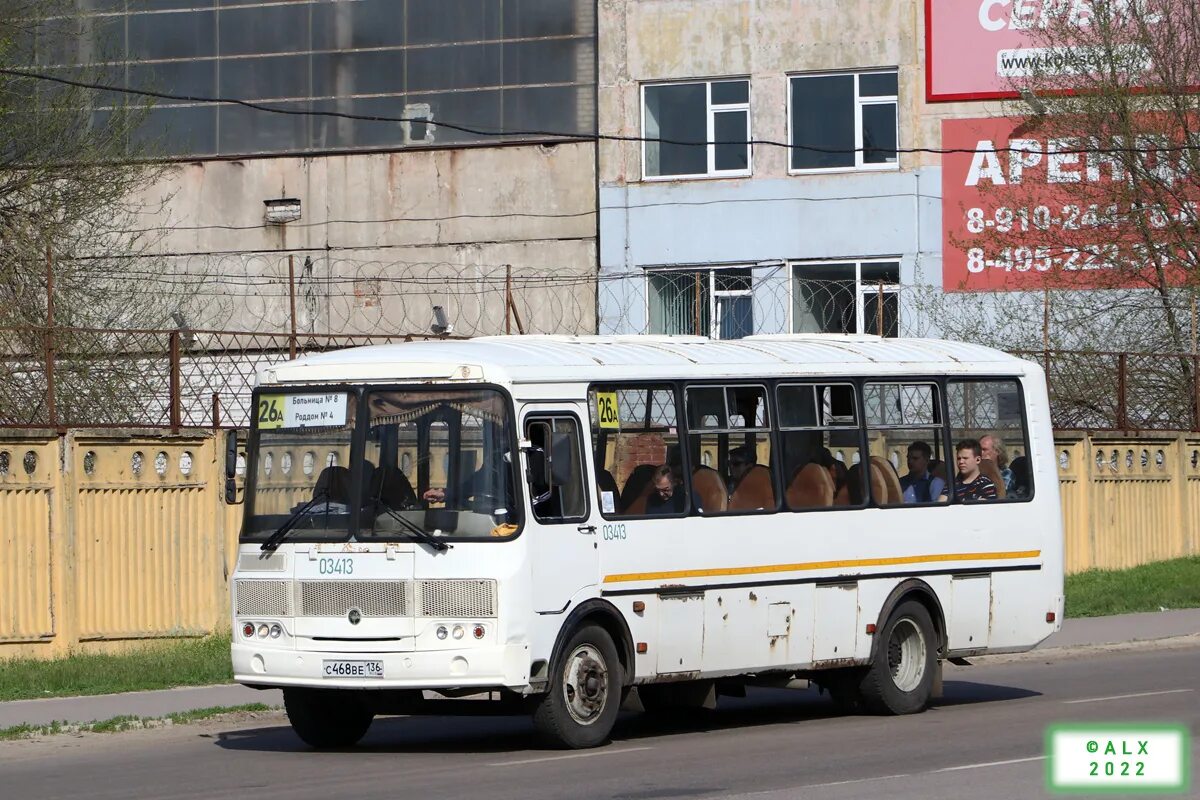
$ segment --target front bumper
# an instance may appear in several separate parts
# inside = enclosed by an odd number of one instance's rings
[[[496,645],[444,650],[383,653],[311,651],[274,648],[234,642],[231,649],[234,679],[240,683],[262,686],[298,686],[316,688],[375,689],[445,689],[469,687],[522,689],[529,685],[529,646],[525,644]],[[384,678],[324,677],[323,662],[330,660],[357,661],[378,660],[383,662]]]

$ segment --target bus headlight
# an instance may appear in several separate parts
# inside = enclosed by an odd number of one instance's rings
[[[257,634],[259,638],[267,638],[269,631],[269,626],[265,623],[263,623],[258,626]]]
[[[436,630],[436,635],[439,640],[445,640],[448,635],[448,629],[444,626],[439,626]]]
[[[454,639],[458,640],[462,639],[465,634],[465,629],[460,625],[454,626],[452,634]]]
[[[269,635],[271,639],[278,639],[282,633],[282,628],[277,622],[276,624],[272,624],[269,630]]]

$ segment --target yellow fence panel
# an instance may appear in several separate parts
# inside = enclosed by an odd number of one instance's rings
[[[217,589],[224,583],[223,540],[214,493],[214,442],[205,436],[190,439],[172,438],[123,441],[80,439],[74,448],[78,487],[75,550],[78,633],[80,640],[136,638],[177,635],[199,635],[212,630],[224,607]]]
[[[1076,439],[1064,439],[1056,442],[1056,455],[1058,463],[1060,492],[1064,527],[1065,568],[1069,573],[1089,568],[1094,564],[1089,510],[1089,474],[1087,466],[1087,444],[1083,436]]]
[[[55,635],[54,590],[53,582],[55,559],[53,552],[52,528],[58,471],[58,442],[56,438],[37,440],[0,439],[0,584],[3,588],[0,598],[0,642],[33,642],[50,639]]]

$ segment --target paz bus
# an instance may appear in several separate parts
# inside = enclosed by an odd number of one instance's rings
[[[288,719],[299,737],[314,748],[353,746],[378,715],[483,706],[446,700],[485,694],[495,711],[530,713],[542,734],[561,747],[590,748],[607,740],[619,708],[634,690],[645,710],[707,706],[752,686],[817,686],[845,708],[888,714],[918,713],[939,690],[942,662],[976,654],[1028,651],[1062,625],[1063,541],[1056,461],[1043,370],[1037,365],[981,346],[943,341],[828,335],[781,335],[722,341],[696,337],[499,337],[375,346],[311,356],[260,370],[247,449],[244,518],[232,587],[233,671],[243,685],[283,688]],[[957,482],[955,460],[964,454],[996,488],[994,500],[974,502]],[[989,436],[991,459],[980,459],[977,443]]]

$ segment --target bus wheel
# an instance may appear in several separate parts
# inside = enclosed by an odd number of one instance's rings
[[[539,701],[532,718],[543,737],[555,745],[574,749],[594,747],[606,741],[615,722],[621,701],[623,684],[621,667],[615,646],[609,634],[601,626],[587,625],[577,630],[569,639],[552,669],[549,691]]]
[[[364,736],[372,722],[374,715],[354,692],[342,690],[329,690],[290,688],[284,690],[284,701],[285,709],[293,730],[307,744],[316,749],[327,749],[349,747],[355,744]]]
[[[926,707],[930,699],[935,675],[937,648],[935,629],[928,611],[921,603],[911,600],[898,605],[881,631],[882,635],[871,665],[863,679],[860,687],[866,707],[873,712],[899,715],[919,712]]]

